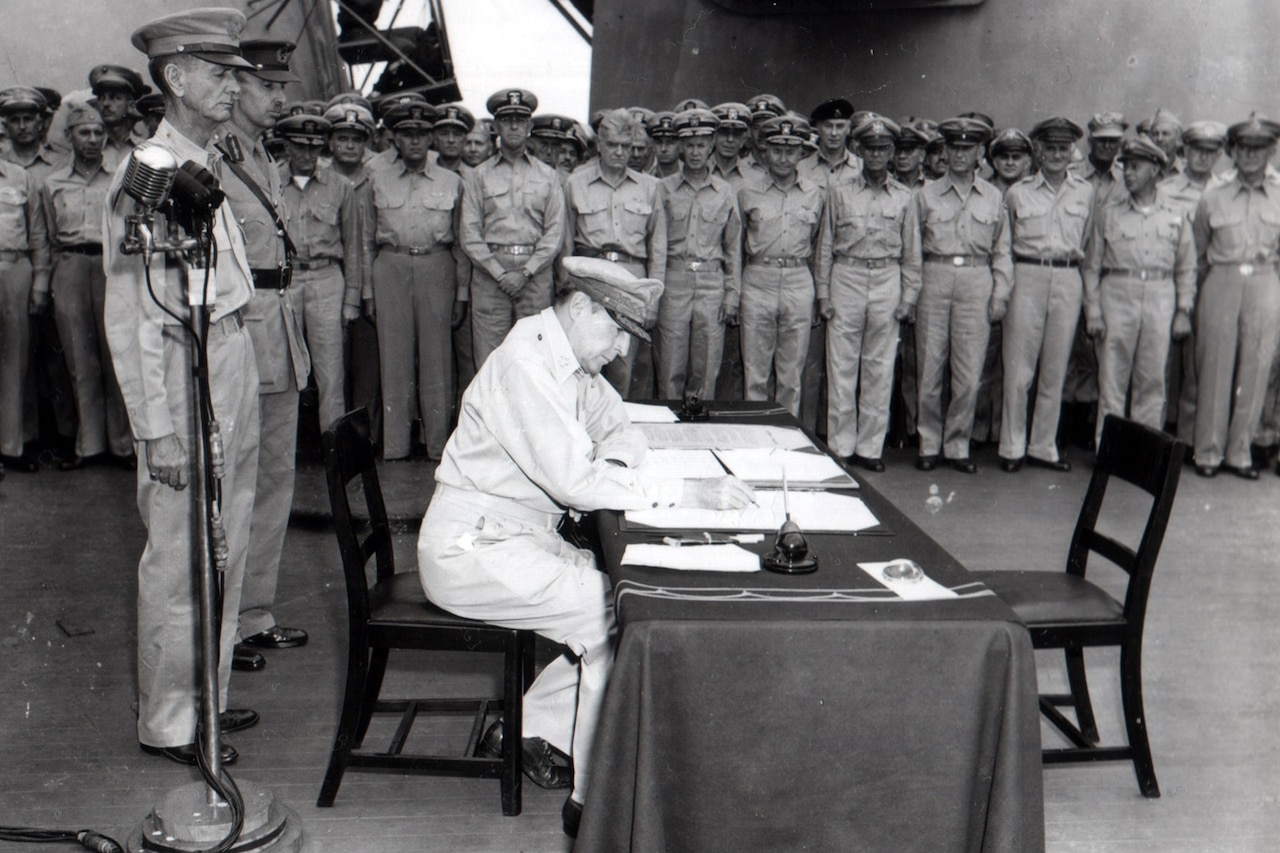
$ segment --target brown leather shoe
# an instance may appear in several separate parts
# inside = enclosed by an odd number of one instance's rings
[[[558,753],[548,742],[541,738],[523,738],[522,746],[523,772],[532,781],[540,787],[554,790],[571,788],[572,783],[572,770],[557,760]],[[478,752],[483,756],[491,758],[501,757],[503,739],[502,734],[501,719],[491,724],[484,734],[479,745]]]

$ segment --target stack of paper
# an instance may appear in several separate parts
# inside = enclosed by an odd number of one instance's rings
[[[780,486],[785,482],[789,488],[805,489],[822,488],[857,488],[859,484],[827,454],[815,451],[791,450],[776,448],[749,448],[745,449],[716,449],[715,454],[735,476],[752,485]]]
[[[627,523],[667,530],[692,529],[714,531],[773,531],[778,529],[786,519],[786,503],[781,490],[756,490],[756,503],[741,510],[717,510],[683,507],[626,511]],[[822,491],[796,491],[789,494],[791,519],[805,532],[856,532],[877,526],[879,522],[860,498]]]
[[[625,565],[638,565],[662,568],[706,571],[751,572],[759,571],[761,567],[758,555],[735,544],[674,547],[663,544],[647,544],[633,543],[627,545],[621,563]]]

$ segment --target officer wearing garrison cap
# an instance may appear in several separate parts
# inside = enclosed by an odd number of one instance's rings
[[[192,420],[191,338],[177,319],[191,317],[185,261],[175,253],[148,263],[143,254],[124,254],[119,247],[127,232],[125,216],[135,214],[137,203],[123,190],[129,159],[117,170],[107,199],[108,211],[102,236],[106,274],[105,325],[115,371],[128,411],[138,455],[137,504],[148,535],[139,565],[137,621],[138,739],[144,751],[194,766],[199,698],[197,614],[192,565],[196,492],[191,484]],[[210,324],[205,340],[212,407],[221,429],[223,456],[221,513],[228,547],[227,567],[221,576],[222,604],[218,681],[221,730],[225,733],[253,725],[258,716],[250,710],[228,710],[227,698],[258,467],[258,371],[242,312],[254,291],[240,224],[228,201],[223,201],[211,217],[216,256],[216,296],[207,308]],[[166,115],[149,144],[171,153],[176,161],[218,170],[221,155],[207,146],[218,124],[229,120],[241,86],[232,69],[252,67],[240,56],[239,35],[246,21],[236,10],[208,8],[167,15],[141,27],[132,36],[133,45],[148,56],[150,74],[166,100]],[[156,232],[184,236],[181,228],[158,217]],[[236,759],[236,751],[224,742],[220,752],[224,764]]]
[[[919,221],[911,192],[888,174],[899,127],[887,118],[873,116],[852,131],[861,161],[861,172],[852,181],[830,185],[816,249],[815,276],[819,313],[827,320],[826,351],[828,417],[826,436],[832,451],[872,471],[883,471],[881,458],[887,429],[898,333],[898,306],[915,302],[920,286]]]
[[[1195,435],[1195,466],[1198,474],[1212,477],[1224,463],[1230,472],[1250,480],[1258,477],[1249,448],[1261,414],[1270,368],[1280,334],[1280,279],[1276,276],[1280,257],[1280,187],[1266,179],[1266,169],[1280,133],[1280,125],[1255,115],[1228,128],[1227,149],[1237,170],[1233,179],[1206,190],[1198,203],[1193,220],[1200,285],[1195,317],[1197,392]]]
[[[284,649],[303,645],[309,637],[302,629],[279,626],[273,612],[281,556],[293,497],[299,393],[307,382],[312,365],[301,325],[300,293],[291,288],[292,262],[297,252],[281,216],[282,177],[276,161],[266,150],[263,139],[286,110],[285,84],[299,80],[288,68],[294,45],[284,41],[246,40],[241,43],[242,56],[253,67],[235,70],[241,91],[232,109],[231,119],[217,132],[211,148],[224,156],[221,184],[243,233],[255,291],[245,313],[258,365],[261,435],[256,495],[240,614],[240,630],[234,667],[246,671],[260,670],[266,663],[258,649]]]
[[[101,115],[106,128],[107,139],[103,151],[103,159],[109,168],[114,169],[132,149],[145,140],[133,130],[139,113],[135,108],[136,101],[151,91],[136,71],[125,67],[113,65],[98,65],[89,72],[88,80],[95,104]]]
[[[156,129],[164,116],[164,99],[162,94],[153,92],[143,96],[135,101],[135,109],[141,114],[146,130],[144,135],[147,139],[154,135]]]
[[[498,133],[498,152],[477,166],[464,179],[465,189],[459,227],[460,241],[473,266],[470,294],[471,325],[476,369],[496,349],[516,321],[544,310],[551,304],[553,264],[563,245],[565,229],[564,195],[555,170],[533,157],[527,149],[538,98],[531,92],[517,87],[494,92],[486,103]]]
[[[593,554],[564,541],[555,530],[565,510],[628,509],[658,505],[742,509],[754,498],[750,489],[734,478],[661,479],[635,471],[648,449],[643,434],[629,423],[620,396],[601,376],[602,368],[647,335],[657,316],[662,282],[633,276],[615,263],[567,256],[555,305],[517,322],[502,344],[490,355],[463,396],[459,419],[435,474],[436,488],[423,520],[418,541],[418,569],[427,598],[460,616],[533,630],[574,652],[551,661],[526,690],[523,706],[525,770],[543,787],[573,787],[562,811],[564,832],[576,837],[584,803],[590,803],[591,751],[614,654],[615,619],[606,574],[598,570]],[[501,748],[501,728],[496,724],[484,735],[482,750]]]
[[[769,400],[770,379],[774,380],[774,398],[798,418],[800,414],[805,358],[816,307],[812,264],[826,196],[825,186],[796,173],[809,129],[806,120],[781,117],[766,120],[760,132],[769,169],[758,181],[746,183],[739,191],[739,205],[744,225],[744,265],[740,317],[746,400]]]
[[[711,173],[710,166],[718,120],[708,109],[694,109],[677,114],[674,126],[683,169],[664,179],[668,248],[665,284],[656,334],[657,393],[660,398],[680,400],[688,396],[713,399],[721,363],[726,323],[736,322],[740,298],[742,225],[735,190],[727,181]]]
[[[408,458],[413,448],[415,410],[422,423],[421,441],[429,459],[438,460],[448,436],[454,398],[451,326],[464,320],[469,286],[459,266],[462,248],[457,234],[463,184],[460,176],[428,160],[436,111],[431,105],[408,98],[385,113],[384,122],[391,128],[399,159],[372,174],[362,202],[362,255],[367,280],[372,281],[381,370],[381,388],[384,414],[382,455],[389,460]]]
[[[565,254],[602,258],[624,265],[633,275],[660,279],[666,273],[667,227],[663,185],[657,178],[631,170],[627,165],[629,149],[636,134],[644,132],[627,110],[612,110],[602,117],[598,134],[599,157],[576,170],[567,180]],[[654,380],[651,348],[644,342],[613,361],[605,374],[625,398],[648,399],[654,395]]]
[[[797,171],[830,186],[852,182],[861,170],[861,164],[857,155],[848,149],[848,143],[852,126],[853,105],[846,99],[836,98],[825,101],[814,108],[809,117],[810,124],[818,134],[818,150],[801,161]]]
[[[1180,173],[1183,168],[1183,162],[1181,157],[1183,125],[1179,117],[1161,106],[1148,121],[1145,134],[1166,153],[1170,163],[1163,169],[1163,177],[1168,177]]]
[[[969,459],[969,448],[979,380],[991,326],[1002,314],[997,294],[1008,291],[1010,275],[1009,238],[1001,192],[976,174],[979,152],[991,136],[991,128],[976,119],[959,117],[941,122],[937,128],[946,142],[947,175],[918,189],[915,198],[921,227],[923,271],[915,328],[918,351],[918,427],[920,440],[917,467],[928,472],[937,466],[940,452],[952,467],[964,473],[975,473],[976,467]],[[950,402],[943,414],[943,384],[950,368]]]
[[[1093,186],[1068,171],[1073,150],[1084,132],[1075,122],[1061,116],[1041,120],[1030,132],[1041,171],[1011,187],[1005,196],[1014,265],[1013,282],[996,282],[992,320],[1003,319],[1004,394],[999,452],[1003,471],[1018,471],[1024,463],[1059,471],[1068,471],[1071,465],[1060,458],[1056,442],[1063,386],[1075,330],[1080,319],[1083,294],[1080,266],[1093,215]],[[1033,379],[1037,379],[1035,408],[1028,437],[1028,397]]]
[[[1102,425],[1108,413],[1130,418],[1155,429],[1161,429],[1165,402],[1165,372],[1171,338],[1182,339],[1190,330],[1196,290],[1195,248],[1189,223],[1181,207],[1156,185],[1168,156],[1147,137],[1125,139],[1119,156],[1124,168],[1125,196],[1114,198],[1097,210],[1083,270],[1086,330],[1098,344],[1098,406],[1095,442],[1101,439]]]

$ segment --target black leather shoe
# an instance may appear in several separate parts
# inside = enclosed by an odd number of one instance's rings
[[[64,459],[57,464],[58,470],[63,472],[79,470],[96,464],[102,460],[103,456],[101,453],[96,455],[85,457],[77,455]]]
[[[878,458],[874,458],[866,457],[855,454],[850,457],[848,461],[852,464],[856,465],[869,471],[879,473],[884,472],[885,468],[883,461]]]
[[[25,453],[18,457],[4,455],[0,455],[0,464],[9,471],[15,471],[25,473],[34,473],[39,471],[40,467],[39,463],[35,456],[29,453]]]
[[[963,459],[952,459],[948,460],[948,464],[955,470],[967,474],[975,474],[978,469],[976,465],[967,458]]]
[[[569,767],[557,761],[556,757],[557,753],[543,738],[523,738],[522,747],[523,773],[539,787],[553,790],[570,788],[572,784],[572,773]],[[491,758],[501,757],[503,739],[500,719],[491,724],[482,737],[478,749],[480,755]]]
[[[140,748],[147,754],[166,758],[177,763],[194,767],[197,763],[197,745],[193,743],[174,747],[158,747],[140,743]],[[220,750],[220,756],[222,765],[230,765],[235,763],[238,757],[238,753],[236,749],[223,741]]]
[[[1022,469],[1025,457],[1014,458],[1000,457],[1000,466],[1003,472],[1013,473]]]
[[[938,461],[938,457],[935,453],[928,455],[922,455],[918,456],[915,465],[918,470],[925,471],[932,471],[936,469]]]
[[[234,646],[232,665],[232,670],[246,672],[255,672],[264,669],[267,663],[264,656],[241,643]]]
[[[1198,475],[1205,478],[1211,478],[1216,477],[1218,470],[1218,466],[1195,464],[1195,470]]]
[[[230,709],[219,714],[219,728],[224,733],[234,732],[247,729],[257,725],[260,719],[258,713],[250,709]]]
[[[1275,467],[1274,471],[1277,476],[1280,476],[1280,461],[1278,461]],[[3,475],[2,469],[0,469],[0,479]]]
[[[1061,460],[1057,461],[1051,461],[1028,455],[1026,459],[1027,464],[1034,467],[1038,467],[1062,473],[1068,472],[1072,469],[1070,463]]]
[[[124,456],[119,456],[113,454],[109,456],[110,464],[123,470],[136,471],[137,465],[137,458],[135,454],[131,453]]]
[[[569,797],[566,800],[562,810],[562,821],[565,834],[572,838],[576,839],[580,825],[583,807],[581,804]]]
[[[241,642],[246,645],[258,648],[279,649],[298,647],[306,644],[309,638],[306,632],[301,629],[283,627],[276,625],[266,631],[244,638]]]
[[[1225,466],[1225,469],[1236,476],[1248,480],[1258,480],[1260,475],[1258,470],[1251,466],[1247,467]]]

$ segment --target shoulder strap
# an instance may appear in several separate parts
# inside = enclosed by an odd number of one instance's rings
[[[285,245],[287,262],[297,255],[297,249],[287,232],[285,223],[274,205],[260,186],[244,168],[219,143],[214,146],[223,156],[223,162],[241,181],[260,202],[270,215],[280,234]]]

